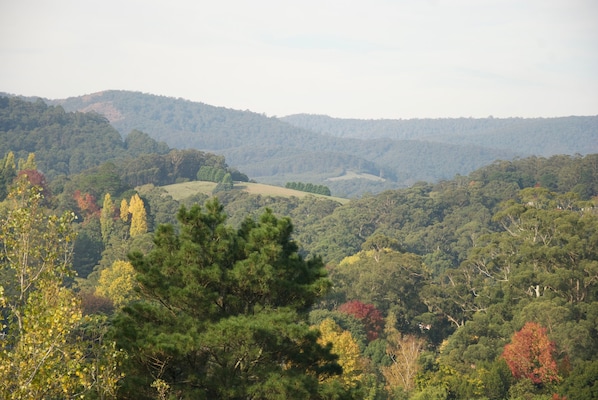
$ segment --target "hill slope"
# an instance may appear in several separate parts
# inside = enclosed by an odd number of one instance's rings
[[[364,134],[338,134],[343,125],[343,120],[326,119],[333,126],[339,122],[340,129],[320,129],[316,124],[299,123],[297,117],[278,119],[247,111],[240,111],[178,99],[126,91],[107,91],[85,96],[54,101],[68,110],[95,111],[104,114],[123,136],[133,129],[142,130],[155,139],[164,141],[171,147],[192,148],[224,155],[228,164],[237,168],[258,181],[282,185],[288,181],[305,181],[329,186],[334,194],[346,197],[409,185],[419,180],[432,181],[451,178],[457,174],[463,175],[496,160],[547,152],[588,154],[597,144],[596,117],[590,117],[581,125],[577,116],[570,120],[547,120],[538,125],[527,120],[513,121],[498,120],[494,123],[487,120],[410,120],[403,130],[409,134],[368,134],[372,122],[362,121]],[[381,181],[359,178],[361,172],[385,179]],[[393,129],[400,121],[381,121]],[[342,176],[357,177],[353,179],[328,180]],[[553,149],[549,151],[540,147],[542,143]],[[545,140],[547,130],[552,135],[550,140]],[[484,126],[483,130],[476,130],[476,125]],[[574,145],[561,146],[562,142]]]
[[[339,119],[320,115],[299,114],[280,118],[294,126],[337,137],[367,139],[386,138],[396,140],[407,140],[414,139],[463,145],[475,145],[492,148],[516,151],[526,155],[532,155],[548,157],[557,154],[590,154],[598,151],[598,116],[547,118],[507,118],[503,119],[489,118],[479,119],[467,118],[445,119],[377,120]]]

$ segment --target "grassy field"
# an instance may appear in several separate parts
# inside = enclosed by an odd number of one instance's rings
[[[337,201],[343,204],[349,201],[348,199],[321,195],[294,190],[281,187],[257,183],[241,182],[234,184],[234,190],[240,190],[245,191],[251,194],[259,194],[264,196],[283,197],[303,197],[309,195],[326,198]],[[215,187],[217,183],[202,181],[192,181],[164,186],[162,187],[176,200],[180,200],[193,195],[200,193],[211,195],[212,191]]]

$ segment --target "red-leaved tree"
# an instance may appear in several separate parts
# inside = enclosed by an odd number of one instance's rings
[[[529,322],[524,325],[522,329],[514,334],[510,343],[505,346],[502,356],[507,363],[513,375],[516,379],[529,378],[535,385],[540,385],[559,380],[557,368],[557,364],[553,356],[555,349],[555,343],[548,338],[545,328],[534,322]]]
[[[90,218],[100,218],[100,208],[97,204],[95,197],[89,193],[83,193],[79,190],[77,190],[73,193],[73,197],[76,201],[84,221],[86,221]]]
[[[341,305],[338,309],[338,311],[354,316],[364,324],[368,341],[375,340],[378,336],[384,325],[384,320],[379,310],[373,304],[365,304],[358,300],[352,300]]]

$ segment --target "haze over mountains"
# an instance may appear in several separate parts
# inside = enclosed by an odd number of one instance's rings
[[[351,197],[367,192],[376,193],[385,189],[409,186],[418,180],[432,182],[465,174],[499,159],[511,159],[533,155],[547,157],[556,154],[588,154],[598,152],[598,116],[574,116],[561,118],[507,119],[488,118],[480,119],[465,118],[445,119],[377,120],[338,119],[325,116],[301,114],[278,118],[247,111],[236,110],[179,99],[127,91],[106,91],[88,95],[59,100],[46,100],[49,104],[60,105],[68,111],[93,111],[104,115],[123,136],[136,129],[175,148],[193,148],[226,156],[227,163],[259,182],[283,185],[291,180],[327,185],[335,195]]]

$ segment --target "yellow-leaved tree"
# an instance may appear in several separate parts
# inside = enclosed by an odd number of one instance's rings
[[[336,379],[341,381],[345,387],[354,387],[364,379],[364,361],[361,356],[359,346],[349,331],[344,330],[330,318],[326,318],[318,327],[321,334],[319,341],[321,345],[332,344],[332,353],[338,355],[338,364],[342,367],[343,371],[342,375],[328,378],[333,380]]]
[[[43,206],[42,188],[32,185],[23,175],[9,194],[0,216],[0,241],[2,262],[0,267],[0,313],[4,316],[3,337],[0,341],[0,399],[71,398],[93,393],[100,398],[116,397],[116,384],[122,376],[117,369],[123,354],[111,343],[106,343],[90,332],[98,327],[98,319],[83,317],[79,299],[73,291],[63,285],[64,278],[73,275],[70,263],[75,236],[71,224],[75,216],[72,212],[57,216],[50,213]]]
[[[127,304],[128,302],[138,297],[134,289],[136,284],[135,277],[135,270],[129,261],[119,261],[114,262],[110,267],[101,271],[97,287],[96,288],[96,294],[102,296],[109,298],[113,303],[115,307],[119,308]]]
[[[143,200],[139,196],[138,194],[134,194],[131,198],[129,206],[129,212],[131,216],[130,236],[133,237],[146,233],[148,228],[147,223],[147,215]]]
[[[129,221],[129,205],[126,199],[123,198],[120,204],[120,218],[124,223],[128,223]]]

